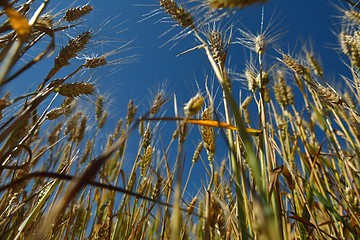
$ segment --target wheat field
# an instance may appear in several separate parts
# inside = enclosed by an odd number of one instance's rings
[[[95,39],[102,32],[93,27],[86,28],[89,17],[96,10],[92,4],[78,5],[76,1],[66,9],[49,8],[50,1],[0,1],[1,8],[0,15],[0,121],[0,239],[357,239],[360,234],[360,5],[351,0],[343,0],[333,4],[338,15],[336,19],[339,28],[334,30],[337,39],[331,50],[337,53],[347,72],[337,72],[338,86],[329,81],[314,46],[305,43],[299,51],[280,48],[282,33],[265,28],[254,33],[242,27],[235,18],[227,18],[227,25],[223,25],[225,17],[254,6],[265,11],[267,0],[169,0],[151,1],[149,14],[143,15],[142,25],[161,15],[157,23],[166,25],[172,33],[166,44],[188,41],[195,45],[178,55],[200,52],[206,61],[209,70],[194,83],[197,87],[192,97],[183,102],[176,93],[160,88],[152,94],[151,104],[142,106],[135,100],[127,99],[127,110],[114,123],[110,97],[97,88],[102,84],[86,73],[98,72],[101,68],[122,66],[120,71],[126,71],[124,63],[135,64],[140,57],[128,53],[132,40],[102,54],[83,54],[94,52],[98,43],[108,44]],[[38,66],[42,66],[46,75],[29,83],[24,92],[13,91],[8,86],[16,83]],[[241,68],[233,66],[229,59],[238,53],[232,51],[231,45],[239,46],[251,56]],[[242,84],[242,99],[234,88],[234,84]],[[201,183],[195,191],[190,181],[195,178]],[[265,25],[262,16],[259,26]],[[184,162],[191,162],[186,168]]]

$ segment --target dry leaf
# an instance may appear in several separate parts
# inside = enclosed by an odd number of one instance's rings
[[[31,27],[28,22],[27,19],[18,12],[13,9],[9,7],[5,8],[6,13],[9,19],[9,22],[11,26],[16,32],[19,38],[24,39],[25,39],[30,35],[31,31]]]
[[[214,120],[206,120],[200,119],[186,118],[166,117],[161,117],[159,118],[147,118],[144,120],[161,121],[169,121],[184,120],[188,123],[193,124],[204,126],[213,127],[223,128],[233,130],[238,130],[238,128],[237,127],[227,123]],[[246,128],[246,132],[252,135],[258,136],[262,131],[262,130],[250,128]]]
[[[205,126],[216,127],[228,129],[232,130],[236,130],[238,129],[237,127],[230,124],[224,123],[226,122],[221,122],[213,120],[192,119],[191,119],[186,119],[186,122],[193,124],[195,124]],[[259,135],[261,132],[261,130],[250,128],[246,128],[246,132],[253,135]]]
[[[282,174],[286,180],[288,184],[290,189],[293,190],[294,190],[295,186],[295,184],[289,171],[287,167],[283,166],[282,170]]]

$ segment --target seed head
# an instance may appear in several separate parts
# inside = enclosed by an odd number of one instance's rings
[[[53,145],[59,138],[60,132],[63,125],[63,123],[61,122],[54,127],[49,135],[48,139],[49,145]]]
[[[117,137],[118,137],[120,133],[122,128],[123,121],[121,118],[118,122],[116,127],[114,131],[114,136]]]
[[[358,25],[360,25],[360,12],[359,12],[354,9],[350,10],[344,11],[344,17],[354,23]]]
[[[149,188],[149,180],[147,178],[143,178],[143,179],[139,185],[137,192],[140,194],[144,195],[148,192]]]
[[[103,114],[104,110],[103,108],[104,104],[104,96],[101,96],[101,95],[97,97],[95,109],[95,116],[98,121],[100,120]]]
[[[258,88],[259,87],[256,81],[256,77],[257,77],[255,73],[255,72],[252,71],[252,69],[248,68],[245,71],[245,78],[247,82],[248,88],[250,91],[255,92]]]
[[[46,118],[46,119],[51,120],[57,119],[59,117],[64,113],[64,108],[60,107],[56,108],[55,108],[51,110],[48,113],[47,111]]]
[[[193,97],[185,104],[184,109],[184,113],[187,118],[192,116],[198,113],[201,109],[204,102],[204,98],[202,97],[201,93],[198,93],[197,95]]]
[[[187,214],[190,215],[194,212],[195,206],[197,202],[197,197],[194,197],[189,204],[187,210]]]
[[[153,115],[155,115],[163,104],[165,103],[164,97],[164,93],[163,91],[159,91],[156,96],[152,106],[150,110],[150,113]]]
[[[113,145],[114,141],[114,137],[111,133],[108,137],[108,138],[105,149],[108,149]]]
[[[158,198],[160,194],[161,186],[162,183],[160,178],[158,178],[152,190],[151,197],[152,199],[156,199]]]
[[[89,41],[91,37],[90,31],[87,31],[80,35],[79,35],[71,40],[70,40],[66,46],[62,48],[57,56],[54,61],[54,66],[50,71],[48,75],[44,80],[48,80],[58,72],[61,68],[65,66],[70,65],[69,61],[73,58],[77,56],[78,53],[84,49],[86,45]]]
[[[289,55],[287,54],[282,54],[282,60],[284,64],[298,74],[302,75],[306,73],[306,70],[304,66],[303,66],[297,61]]]
[[[132,122],[133,121],[137,111],[138,107],[133,105],[135,104],[134,103],[131,99],[128,104],[128,110],[126,118],[127,120],[126,126],[129,127]]]
[[[149,165],[150,165],[151,159],[153,153],[153,149],[149,144],[146,149],[144,153],[144,155],[141,161],[140,166],[140,173],[142,177],[144,177],[146,173],[146,171]]]
[[[148,145],[149,146],[151,142],[151,133],[150,128],[147,128],[143,136],[143,138],[142,145],[144,149],[147,149]]]
[[[179,127],[179,140],[178,138],[179,143],[184,143],[188,132],[188,124],[186,122],[182,122]]]
[[[257,75],[255,79],[256,83],[256,85],[260,87],[260,88],[264,88],[270,81],[269,74],[267,71],[262,71],[260,75],[260,71]]]
[[[39,19],[37,20],[35,25],[38,26],[46,27],[50,29],[52,28],[53,24],[53,18],[54,16],[50,15],[52,14],[46,13],[42,15],[41,15]]]
[[[87,119],[86,115],[85,117],[84,115],[81,120],[80,125],[81,126],[77,127],[75,139],[78,142],[76,143],[80,143],[84,137],[86,129]]]
[[[253,98],[251,95],[249,96],[245,99],[241,105],[242,110],[243,109],[247,109],[251,102]]]
[[[226,160],[223,160],[221,163],[219,170],[219,177],[222,178],[224,177],[226,168]]]
[[[254,43],[255,41],[255,49],[256,53],[259,53],[257,54],[262,55],[265,51],[266,44],[265,37],[263,34],[259,34],[261,35],[256,36]]]
[[[101,57],[97,57],[86,59],[84,65],[82,65],[86,68],[96,68],[102,66],[109,64],[108,63],[105,56],[99,56]]]
[[[61,105],[61,108],[65,109],[64,110],[64,114],[67,116],[71,114],[75,108],[76,106],[76,101],[77,103],[76,99],[72,98],[69,98],[69,97],[65,99]]]
[[[86,5],[80,6],[73,8],[68,9],[66,12],[64,17],[62,18],[69,22],[75,21],[87,14],[91,12],[94,8],[91,6],[87,4]]]
[[[178,129],[180,128],[176,128],[172,135],[172,140],[176,139],[179,135],[180,130]]]
[[[198,160],[200,155],[203,148],[203,144],[204,143],[200,142],[197,147],[194,153],[192,160],[193,163],[196,163]]]
[[[105,111],[100,119],[99,118],[98,124],[98,128],[101,129],[104,125],[105,124],[107,119],[108,113],[109,112]]]
[[[204,145],[205,150],[206,149],[208,156],[209,161],[213,161],[213,157],[215,154],[216,150],[215,139],[214,128],[212,127],[206,126],[202,126],[201,129],[201,134]],[[211,120],[212,118],[213,111],[212,108],[206,108],[202,113],[202,119],[205,120]]]
[[[274,89],[275,97],[278,102],[281,106],[286,107],[290,104],[293,104],[294,100],[294,96],[293,95],[292,90],[288,85],[287,87],[285,77],[283,72],[279,70],[277,73],[277,79],[274,85]]]
[[[93,141],[89,140],[86,143],[85,148],[83,152],[83,154],[80,160],[80,162],[81,164],[85,162],[89,157],[90,154],[92,150],[93,145]]]
[[[321,77],[322,75],[323,77],[323,70],[320,64],[314,56],[314,55],[309,52],[306,52],[306,57],[307,61],[313,70],[316,75]]]
[[[67,123],[65,130],[65,134],[69,134],[68,135],[69,140],[76,141],[77,131],[77,127],[78,121],[80,117],[82,114],[82,112],[78,111],[80,112],[77,112],[71,117]]]
[[[166,13],[170,15],[173,19],[177,21],[179,25],[185,28],[188,27],[194,28],[194,23],[193,18],[189,12],[181,6],[178,6],[174,0],[160,0],[160,5],[164,10]]]
[[[54,92],[58,92],[60,95],[65,96],[70,98],[74,98],[80,95],[86,94],[85,95],[93,94],[93,93],[95,89],[94,84],[88,83],[78,82],[74,82],[76,83],[64,84],[60,85],[59,87],[54,89]]]
[[[346,34],[344,30],[339,33],[339,40],[342,52],[347,55],[351,54],[350,53],[350,46],[354,44],[355,40],[355,38],[353,36],[349,35]]]
[[[209,35],[210,45],[211,51],[213,58],[217,63],[219,65],[222,67],[224,67],[225,61],[226,60],[227,48],[226,44],[220,32],[214,29],[214,30],[211,31]]]
[[[341,104],[344,102],[340,95],[331,87],[326,87],[319,85],[316,91],[320,97],[328,103],[331,104]]]

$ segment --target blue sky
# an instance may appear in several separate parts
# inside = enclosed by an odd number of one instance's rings
[[[157,8],[158,1],[106,1],[105,5],[103,1],[94,0],[90,3],[95,6],[96,11],[92,12],[94,23],[108,16],[118,16],[116,21],[127,21],[119,28],[128,29],[118,36],[127,40],[135,39],[131,45],[135,48],[131,52],[140,55],[137,63],[123,66],[121,71],[117,73],[118,78],[113,86],[120,89],[115,95],[121,95],[126,98],[130,97],[144,101],[143,95],[148,93],[149,89],[157,88],[167,81],[170,91],[174,91],[185,100],[197,91],[194,82],[195,76],[198,81],[205,77],[208,72],[208,65],[205,57],[200,51],[194,52],[178,57],[176,55],[193,46],[195,42],[193,37],[189,36],[177,42],[176,46],[170,50],[172,43],[159,47],[165,43],[182,28],[176,28],[164,36],[158,37],[171,27],[173,23],[158,23],[157,21],[166,15],[161,14],[141,22],[139,21],[144,19],[143,15]],[[339,24],[334,24],[338,21],[334,16],[338,13],[328,0],[289,1],[269,0],[265,7],[265,22],[274,13],[281,22],[276,28],[286,31],[279,41],[284,52],[296,53],[300,50],[302,43],[311,40],[321,55],[321,62],[329,69],[334,69],[341,65],[338,56],[333,49],[336,47],[337,39],[331,31],[339,30]],[[258,31],[260,27],[261,6],[259,4],[239,11],[238,16],[242,25],[254,32]],[[249,57],[238,47],[239,52],[232,52],[231,57],[233,63],[240,69],[244,66],[243,60]],[[324,73],[331,79],[336,79],[336,72],[331,71]],[[145,3],[154,6],[140,6]],[[239,33],[235,31],[234,36],[239,37]],[[112,29],[104,31],[108,34]]]

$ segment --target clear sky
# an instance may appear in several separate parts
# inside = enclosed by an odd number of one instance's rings
[[[158,8],[158,1],[154,0],[142,1],[138,0],[126,1],[105,1],[94,0],[90,3],[97,9],[92,13],[94,23],[107,17],[118,16],[114,21],[119,22],[127,21],[117,29],[128,29],[118,36],[123,39],[128,40],[135,39],[131,46],[135,48],[130,53],[140,54],[138,62],[134,64],[124,65],[116,76],[115,86],[118,90],[115,95],[134,99],[144,100],[143,95],[149,93],[148,89],[157,88],[166,81],[170,90],[175,92],[186,101],[190,95],[196,93],[195,76],[199,82],[208,72],[208,65],[204,56],[201,52],[193,52],[176,58],[176,55],[193,46],[196,41],[190,36],[178,41],[176,46],[170,50],[173,43],[160,47],[182,29],[178,27],[161,37],[160,36],[171,27],[173,23],[159,23],[158,20],[166,15],[161,14],[140,22],[139,21],[145,19],[144,15]],[[339,57],[333,50],[337,43],[336,37],[331,31],[339,31],[338,19],[334,17],[338,13],[328,0],[283,1],[277,0],[269,0],[265,5],[265,24],[274,13],[280,22],[280,26],[275,26],[275,30],[280,30],[286,33],[278,40],[284,52],[298,53],[303,43],[311,40],[321,55],[321,62],[331,71],[324,73],[328,78],[333,80],[337,77],[332,70],[340,65]],[[233,18],[240,19],[238,27],[244,26],[253,32],[260,31],[261,4],[257,4],[251,7],[241,10]],[[243,59],[248,57],[248,52],[244,52],[240,47],[231,53],[231,60],[241,70],[244,64]],[[112,31],[106,25],[104,31],[108,35]],[[235,31],[234,36],[238,37],[239,33]],[[111,92],[115,91],[114,87]],[[109,25],[117,25],[113,23]]]

